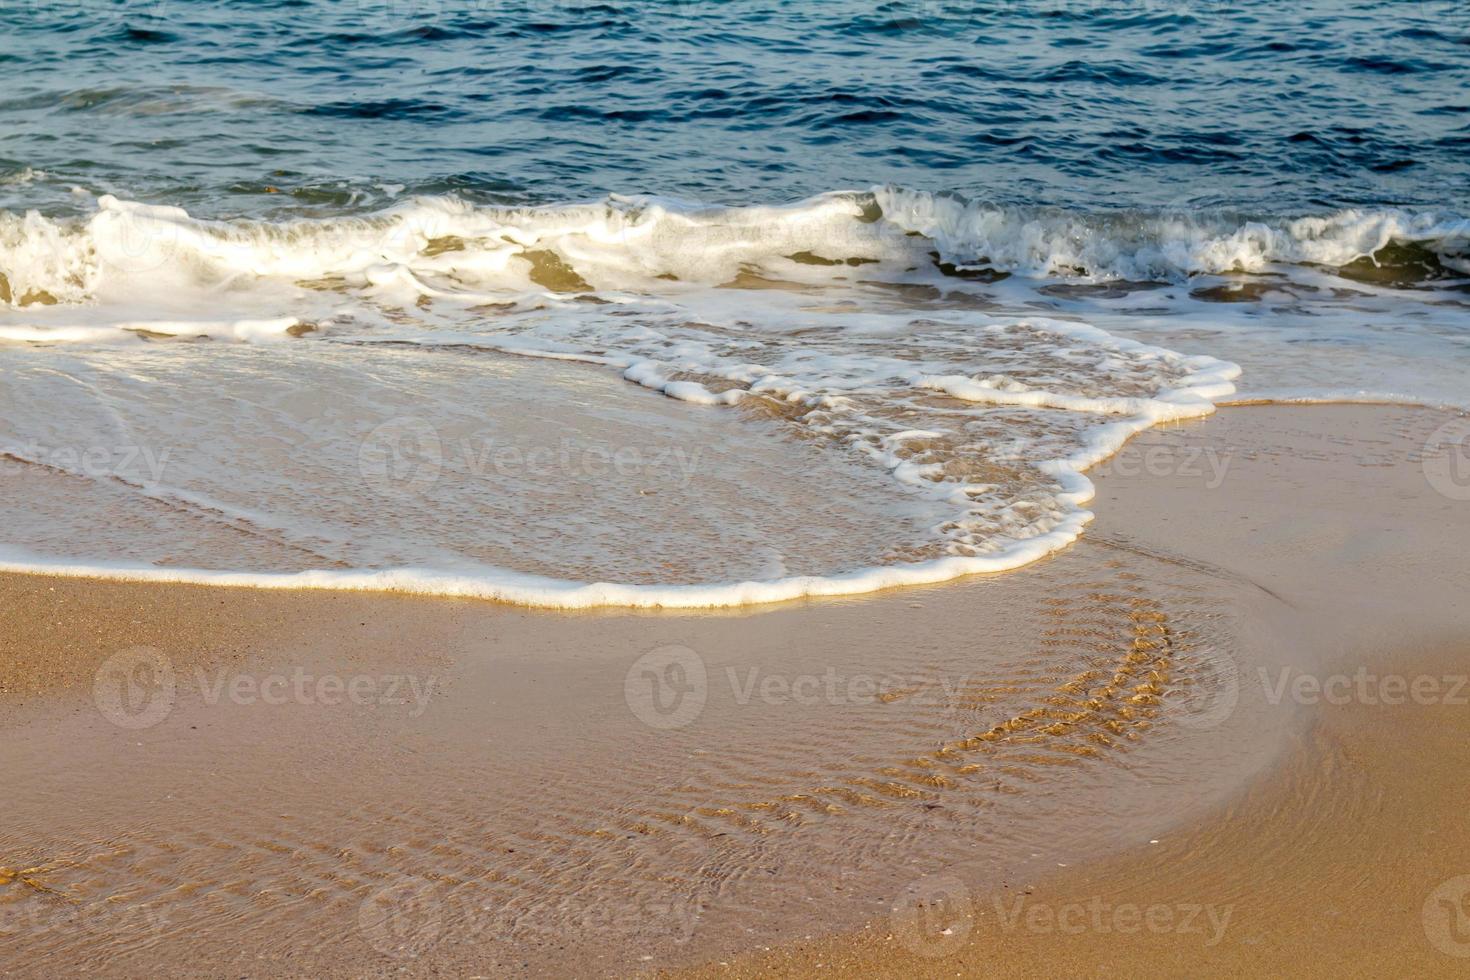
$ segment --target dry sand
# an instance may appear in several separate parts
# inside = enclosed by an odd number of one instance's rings
[[[0,972],[31,976],[85,969],[110,975],[621,974],[666,969],[955,975],[1355,971],[1354,964],[1443,973],[1461,969],[1453,878],[1469,872],[1463,815],[1466,708],[1447,703],[1467,651],[1467,504],[1426,481],[1419,448],[1447,416],[1418,409],[1364,407],[1242,408],[1138,438],[1100,479],[1099,519],[1076,548],[1013,574],[847,600],[797,603],[743,614],[545,613],[485,604],[372,595],[287,594],[9,577],[1,580],[0,767],[10,788],[0,836]],[[1375,676],[1434,677],[1442,687],[1425,705],[1314,704],[1309,684],[1364,669]]]

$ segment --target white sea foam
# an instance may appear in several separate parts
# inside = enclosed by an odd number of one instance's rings
[[[1336,268],[1374,255],[1393,243],[1423,243],[1448,267],[1470,276],[1470,221],[1453,214],[1413,213],[1395,209],[1366,210],[1348,209],[1324,215],[1283,219],[1222,213],[1146,212],[1080,215],[1054,209],[987,207],[948,197],[900,189],[879,189],[874,194],[887,220],[933,239],[942,253],[959,263],[974,263],[1037,276],[1075,275],[1124,280],[1174,279],[1204,273],[1261,272],[1277,264],[1312,264]]]
[[[865,262],[927,266],[931,249],[947,262],[1038,275],[1080,275],[1095,279],[1175,279],[1201,273],[1258,272],[1278,263],[1309,263],[1334,267],[1369,258],[1391,243],[1419,243],[1434,253],[1445,268],[1470,275],[1470,221],[1450,214],[1350,210],[1286,220],[1233,215],[1124,212],[1091,214],[991,206],[917,191],[881,187],[869,192],[834,192],[786,206],[711,207],[648,197],[610,197],[604,201],[533,208],[478,207],[455,198],[412,198],[373,215],[275,222],[197,220],[178,208],[123,201],[104,194],[89,218],[60,219],[0,212],[0,262],[13,304],[41,293],[68,302],[115,297],[118,290],[191,283],[225,289],[251,279],[340,280],[357,287],[431,295],[535,290],[537,258],[551,255],[593,288],[668,291],[672,280],[713,286],[751,269],[793,275],[802,262]]]
[[[285,588],[380,589],[493,598],[535,605],[719,606],[854,593],[1014,568],[1068,545],[1090,519],[1087,471],[1148,425],[1206,415],[1234,395],[1240,360],[1278,388],[1366,389],[1364,344],[1400,378],[1436,378],[1424,353],[1455,343],[1466,309],[1436,281],[1416,292],[1341,279],[1331,269],[1407,244],[1434,258],[1441,281],[1464,269],[1465,225],[1452,217],[1376,211],[1272,222],[1007,210],[894,189],[832,194],[782,207],[716,208],[639,197],[546,208],[484,208],[447,198],[405,200],[376,215],[275,223],[199,221],[180,210],[100,198],[92,216],[69,220],[0,213],[0,444],[29,448],[10,454],[45,491],[11,501],[0,569]],[[545,438],[571,423],[609,445],[678,428],[738,419],[767,467],[800,466],[801,478],[740,481],[741,468],[687,475],[690,491],[650,526],[644,495],[670,491],[666,475],[619,487],[560,471],[487,480],[468,446],[474,438]],[[168,469],[149,478],[70,466],[65,449],[102,445],[172,450]],[[96,536],[73,534],[67,489],[80,481],[131,515]],[[686,404],[663,414],[592,391],[570,360]],[[1266,272],[1261,300],[1225,303],[1233,271]],[[370,447],[409,474],[383,493],[363,464]],[[398,430],[419,433],[412,458],[372,440]],[[798,436],[802,457],[759,440]],[[1404,303],[1412,305],[1417,341],[1402,329]],[[1311,361],[1293,355],[1300,339],[1313,339]],[[572,507],[546,509],[557,493],[572,493]],[[1392,322],[1392,346],[1372,332]],[[1125,281],[1167,279],[1142,290]]]

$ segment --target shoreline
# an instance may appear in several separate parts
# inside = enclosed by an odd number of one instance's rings
[[[665,585],[567,579],[490,566],[470,575],[418,567],[356,568],[275,572],[147,565],[108,561],[92,564],[64,558],[17,557],[0,549],[0,575],[153,585],[309,593],[349,593],[433,599],[470,599],[526,609],[615,613],[631,609],[698,613],[725,610],[741,616],[792,602],[882,595],[904,589],[963,582],[978,576],[1007,574],[1065,551],[1082,540],[1098,514],[1088,509],[1071,510],[1052,528],[1033,537],[1013,541],[998,553],[966,556],[950,555],[912,563],[857,568],[828,574],[792,576],[773,581],[730,581]],[[1097,497],[1093,475],[1108,472],[1112,463],[1140,436],[1169,426],[1211,418],[1220,408],[1369,406],[1420,410],[1457,417],[1465,411],[1460,407],[1381,399],[1242,399],[1221,400],[1203,414],[1183,414],[1147,421],[1129,417],[1112,425],[1134,427],[1108,455],[1086,464],[1074,460],[1055,460],[1043,466],[1066,487],[1061,496],[1074,505],[1088,504]]]
[[[1372,626],[1331,592],[1357,577],[1358,600],[1368,599],[1361,577],[1319,567],[1324,587],[1277,591],[1272,564],[1257,553],[1253,585],[1287,601],[1317,630],[1327,630],[1324,609],[1353,623],[1334,644],[1304,645],[1271,667],[1242,671],[1223,699],[1306,706],[1282,756],[1216,808],[1171,833],[1082,866],[1050,868],[1022,881],[978,880],[964,873],[921,878],[897,896],[890,914],[846,933],[757,950],[661,977],[864,975],[1024,977],[1124,972],[1131,976],[1341,975],[1362,972],[1451,975],[1470,952],[1462,916],[1470,885],[1466,834],[1456,816],[1467,801],[1461,774],[1470,762],[1470,627],[1452,592],[1468,579],[1452,548],[1430,547],[1421,527],[1419,539],[1395,550],[1424,559],[1421,579],[1408,567],[1391,568],[1371,605],[1400,614]],[[1178,561],[1202,557],[1161,525],[1180,516],[1171,509],[1116,536],[1107,521],[1107,503],[1094,542]],[[1427,478],[1383,456],[1382,428],[1328,441],[1359,442],[1360,463],[1409,471],[1396,495],[1438,509],[1464,505],[1413,483]],[[1185,443],[1162,433],[1134,450]],[[1399,516],[1392,507],[1375,534],[1387,535]],[[1404,610],[1432,613],[1406,630]],[[1297,559],[1285,570],[1300,575],[1307,563]]]
[[[134,972],[176,955],[226,971],[370,975],[401,970],[609,975],[688,968],[802,972],[818,963],[947,973],[990,961],[927,956],[863,939],[938,880],[983,901],[996,880],[1061,907],[1076,890],[1057,875],[1116,873],[1087,894],[1113,897],[1154,876],[1129,855],[1170,853],[1272,786],[1323,787],[1319,778],[1288,779],[1320,729],[1317,710],[1293,695],[1276,704],[1246,683],[1259,671],[1325,676],[1396,650],[1464,650],[1470,627],[1453,601],[1466,584],[1452,500],[1435,495],[1411,455],[1445,414],[1407,408],[1275,407],[1157,428],[1138,436],[1097,475],[1098,521],[1066,551],[1008,574],[840,599],[721,611],[543,611],[476,601],[355,593],[292,593],[2,576],[8,653],[0,667],[8,771],[27,773],[0,846],[1,921],[21,924],[27,959],[0,962],[0,972],[93,965]],[[1237,917],[1214,948],[1242,956]],[[1231,666],[1242,681],[1231,704],[1224,695]]]

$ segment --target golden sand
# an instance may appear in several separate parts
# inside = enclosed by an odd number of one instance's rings
[[[1463,601],[1470,530],[1461,502],[1434,492],[1416,454],[1443,415],[1382,407],[1243,408],[1141,437],[1099,479],[1098,520],[1069,552],[1012,574],[872,596],[725,614],[545,613],[467,601],[0,578],[0,764],[10,791],[0,846],[0,972],[243,975],[623,975],[655,971],[928,975],[1151,974],[1454,971],[1454,881],[1463,868],[1464,709],[1447,704],[1320,703],[1300,683],[1356,674],[1453,677],[1470,623]]]
[[[1470,801],[1465,773],[1470,766],[1470,707],[1457,701],[1425,705],[1328,705],[1288,762],[1219,813],[1127,855],[997,888],[943,877],[898,900],[896,912],[860,931],[749,953],[679,973],[683,976],[803,976],[814,975],[945,977],[1142,976],[1461,976],[1470,950],[1470,841],[1463,815]],[[1418,652],[1384,659],[1380,668],[1409,677],[1464,676],[1465,658]]]

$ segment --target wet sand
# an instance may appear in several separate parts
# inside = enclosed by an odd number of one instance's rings
[[[1308,712],[1279,764],[1250,782],[1221,809],[1132,850],[1094,863],[1005,880],[955,873],[922,878],[896,896],[892,912],[856,932],[762,950],[686,972],[698,976],[894,975],[913,976],[1459,976],[1470,956],[1470,838],[1463,815],[1470,798],[1470,640],[1466,633],[1465,487],[1449,498],[1428,483],[1413,446],[1433,420],[1398,409],[1263,407],[1225,412],[1215,432],[1155,432],[1139,438],[1116,465],[1128,474],[1105,479],[1092,542],[1181,561],[1219,560],[1279,595],[1301,636],[1272,666],[1237,662],[1236,684],[1216,685],[1203,719],[1265,703],[1271,712]],[[1197,523],[1198,507],[1130,485],[1147,474],[1146,453],[1161,446],[1153,481],[1183,486],[1181,475],[1164,471],[1186,446],[1228,448],[1230,435],[1260,440],[1248,457],[1221,456],[1240,470],[1222,482],[1238,512]],[[1313,494],[1324,476],[1337,476],[1348,485]]]
[[[1425,477],[1419,447],[1448,416],[1416,409],[1357,407],[1241,408],[1139,437],[1099,479],[1098,520],[1075,548],[1017,573],[846,600],[795,603],[741,614],[545,613],[480,603],[373,595],[288,594],[9,577],[0,579],[4,621],[0,768],[13,788],[0,838],[0,971],[20,975],[84,969],[111,975],[613,974],[670,969],[801,973],[838,966],[870,973],[1025,973],[1046,962],[1073,972],[1296,971],[1347,961],[1356,947],[1434,973],[1464,965],[1427,938],[1420,913],[1434,886],[1461,873],[1463,794],[1451,705],[1320,705],[1301,695],[1269,697],[1276,684],[1364,669],[1453,675],[1467,644],[1465,502],[1439,494]],[[1208,931],[1099,929],[1131,904]]]
[[[1378,673],[1448,681],[1439,687],[1447,699],[1434,704],[1328,703],[1288,762],[1205,821],[1122,857],[1013,882],[973,881],[948,875],[922,881],[896,898],[894,914],[856,933],[765,950],[681,973],[688,976],[804,976],[819,972],[838,975],[939,977],[1142,976],[1461,976],[1470,953],[1470,860],[1463,814],[1470,800],[1465,773],[1470,763],[1470,707],[1462,700],[1465,658],[1419,651],[1375,662]]]

